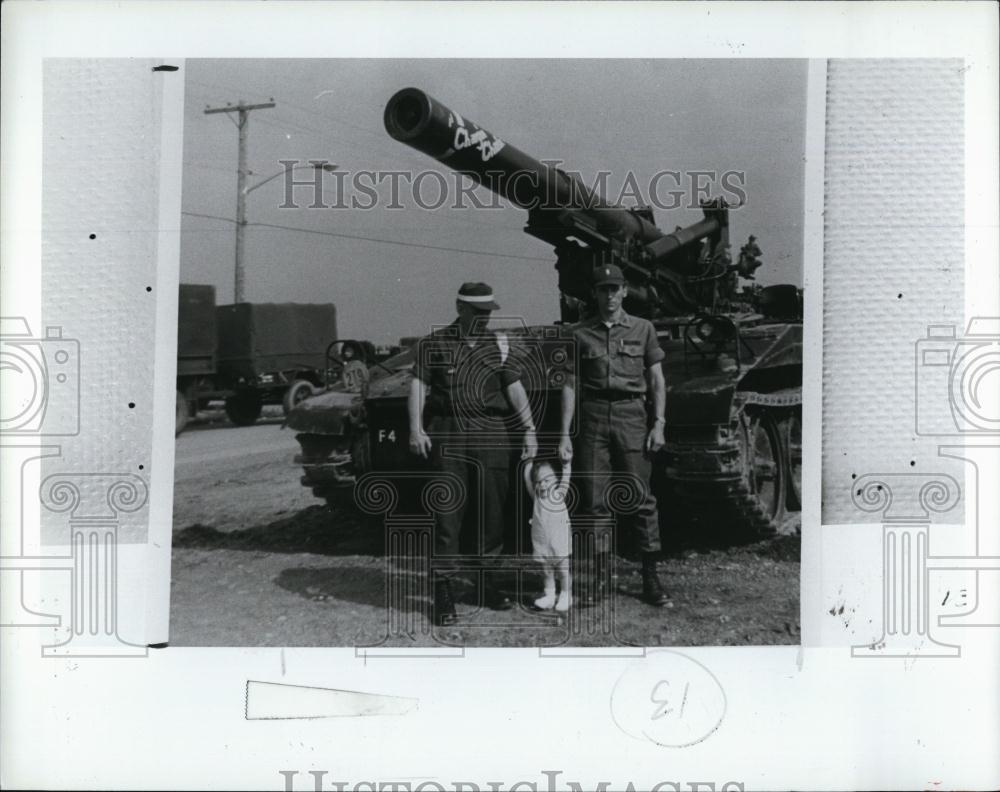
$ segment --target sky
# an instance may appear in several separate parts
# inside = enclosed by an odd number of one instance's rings
[[[324,160],[336,164],[349,183],[359,170],[417,172],[433,169],[451,177],[447,167],[389,137],[381,121],[387,100],[399,89],[414,86],[536,159],[556,159],[591,183],[599,171],[609,172],[607,198],[616,198],[630,171],[643,191],[658,171],[741,171],[747,203],[729,213],[733,258],[750,233],[757,236],[765,265],[756,273],[759,283],[801,283],[806,70],[805,60],[462,60],[424,59],[321,60],[191,59],[186,62],[181,282],[214,284],[220,305],[233,300],[238,132],[229,114],[204,114],[206,106],[274,101],[275,108],[251,111],[248,135],[249,186],[284,170],[281,160]],[[310,208],[312,188],[296,191],[297,208],[285,208],[283,175],[248,194],[245,264],[246,299],[250,302],[332,302],[337,304],[339,335],[389,343],[453,319],[455,290],[465,280],[490,282],[506,316],[521,316],[531,325],[558,319],[558,294],[551,246],[522,232],[528,213],[477,188],[481,201],[501,208],[422,209],[404,185],[397,209],[390,209],[389,181],[380,186],[375,208]],[[653,210],[657,224],[666,231],[698,221],[702,212],[685,207]],[[336,178],[324,177],[323,202],[337,203]],[[424,203],[435,203],[438,182],[424,181]],[[368,203],[369,199],[355,189],[344,196]],[[661,199],[676,185],[661,180]],[[312,179],[306,169],[295,172],[296,179]],[[726,192],[716,183],[713,194]]]

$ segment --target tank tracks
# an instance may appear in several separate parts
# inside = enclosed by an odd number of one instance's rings
[[[795,517],[801,509],[801,399],[797,390],[772,394],[744,394],[736,423],[737,439],[729,448],[729,460],[740,467],[738,476],[731,475],[696,482],[678,481],[665,482],[665,497],[658,498],[664,537],[669,544],[717,546],[752,543],[787,533],[794,533],[799,522]],[[718,449],[705,450],[706,456],[718,453]]]

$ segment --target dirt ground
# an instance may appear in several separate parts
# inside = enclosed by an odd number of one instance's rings
[[[449,628],[428,628],[429,587],[426,576],[404,561],[386,559],[384,526],[347,508],[325,506],[300,485],[294,436],[273,417],[251,428],[235,429],[218,420],[193,427],[178,438],[174,512],[170,644],[177,646],[501,646],[634,645],[660,646],[797,644],[799,640],[799,540],[796,535],[731,550],[684,550],[665,554],[659,570],[671,603],[659,610],[641,603],[639,564],[618,558],[612,596],[604,608],[574,608],[567,619],[533,611],[526,605],[501,613],[479,608],[475,580],[471,578],[458,588],[460,623]],[[539,595],[540,575],[526,571],[514,598],[527,603]]]

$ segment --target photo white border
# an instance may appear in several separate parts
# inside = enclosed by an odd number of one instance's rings
[[[958,729],[941,715],[969,696],[966,679],[994,679],[996,640],[963,657],[961,674],[929,662],[891,664],[894,675],[853,662],[843,650],[790,647],[684,650],[712,670],[726,689],[729,711],[718,733],[683,752],[634,741],[626,754],[618,732],[582,690],[611,690],[628,660],[557,661],[541,676],[532,650],[468,650],[463,660],[432,661],[408,676],[394,659],[363,663],[348,650],[172,649],[138,660],[83,663],[37,659],[37,635],[5,630],[2,669],[4,712],[3,772],[8,785],[116,784],[135,788],[208,787],[281,788],[280,769],[324,769],[350,782],[436,776],[440,782],[497,779],[544,781],[541,770],[563,768],[563,780],[647,783],[739,780],[748,788],[903,788],[934,783],[927,766],[939,767],[941,788],[996,786],[997,767],[987,754],[996,737],[995,689],[977,692],[995,708],[971,707]],[[452,3],[433,6],[413,3],[44,3],[3,5],[3,315],[24,315],[37,327],[41,200],[41,62],[46,57],[758,57],[965,57],[970,67],[966,76],[966,225],[979,231],[966,237],[968,315],[1000,315],[995,292],[975,287],[997,277],[997,26],[993,3],[757,4]],[[249,678],[416,697],[421,702],[415,715],[248,724],[242,720],[244,687]],[[806,236],[807,353],[805,447],[819,455],[818,423],[810,419],[819,385],[810,315],[822,317],[822,291],[807,265],[822,243]],[[503,730],[505,714],[524,730],[537,722],[537,701],[554,700],[563,724],[544,740]],[[819,471],[804,471],[804,535],[818,523]],[[172,493],[172,465],[157,464],[151,490]],[[157,380],[156,405],[173,403],[173,384]],[[435,751],[434,733],[452,731],[450,751]],[[159,273],[158,292],[167,295],[177,275]],[[900,723],[922,722],[916,743]],[[154,433],[163,442],[167,418],[160,414]],[[44,731],[67,717],[75,726]],[[491,680],[489,697],[482,698],[483,674]],[[815,69],[810,69],[810,97],[817,88]],[[815,161],[807,165],[807,180],[816,179]],[[169,304],[160,302],[157,317],[169,315]],[[816,208],[807,191],[807,221]],[[803,569],[817,561],[803,553]]]
[[[801,615],[822,613],[822,558],[820,549],[822,481],[823,300],[825,142],[827,79],[827,59],[811,59],[808,64],[806,105],[803,242],[803,307],[802,452],[802,487],[800,593],[800,637],[803,647],[821,644],[816,618],[805,618]]]

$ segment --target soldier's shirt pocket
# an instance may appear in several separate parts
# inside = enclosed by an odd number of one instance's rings
[[[581,358],[582,372],[585,376],[592,377],[596,377],[602,379],[606,378],[608,371],[608,357],[606,352],[603,348],[597,347],[584,347],[581,351]]]
[[[429,350],[426,359],[426,368],[440,376],[447,375],[450,371],[454,371],[455,362],[454,355],[450,350],[437,348]]]
[[[631,378],[640,377],[643,373],[645,367],[644,362],[644,349],[641,340],[624,340],[618,345],[616,358],[622,374]]]

